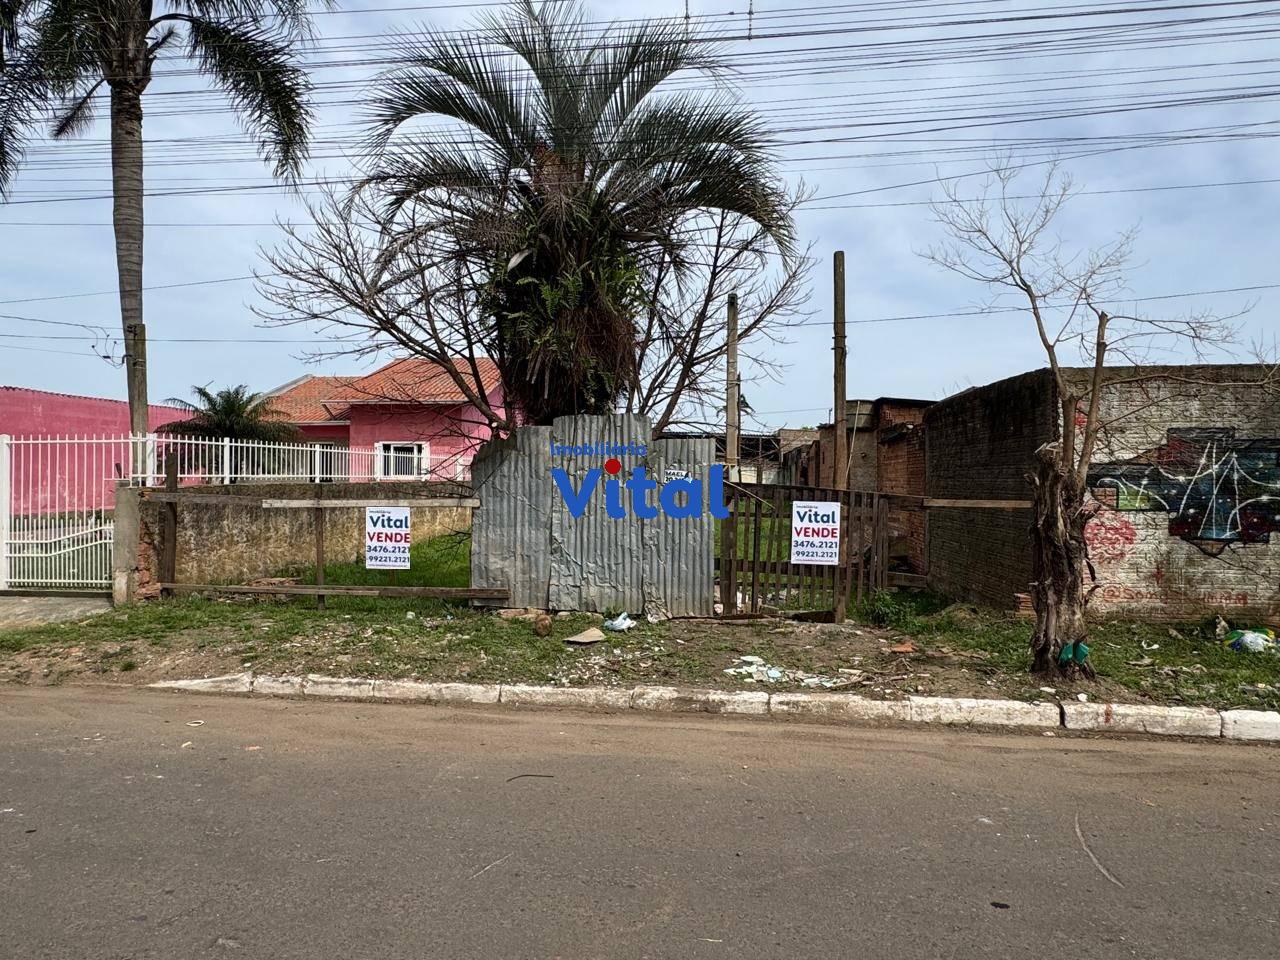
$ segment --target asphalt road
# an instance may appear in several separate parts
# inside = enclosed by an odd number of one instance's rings
[[[864,730],[740,721],[209,698],[124,690],[0,688],[0,958],[361,958],[916,958],[1033,957],[1269,958],[1280,952],[1280,752],[1262,746],[978,735],[958,731]]]

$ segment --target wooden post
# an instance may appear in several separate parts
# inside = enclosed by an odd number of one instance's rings
[[[760,607],[761,526],[761,500],[758,495],[753,498],[752,524],[753,523],[751,555],[751,613],[759,613]]]
[[[324,508],[318,506],[313,512],[315,532],[316,574],[316,586],[323,586],[325,582],[325,522],[326,512]],[[317,606],[322,609],[326,606],[325,593],[317,593]]]
[[[846,492],[840,495],[841,509],[841,522],[838,528],[840,535],[838,550],[838,561],[833,571],[834,590],[833,621],[838,624],[844,623],[847,615],[848,579],[847,569],[849,542],[852,524],[854,495]]]
[[[163,503],[161,530],[161,542],[160,575],[161,582],[168,583],[176,582],[177,521],[178,505],[175,498]],[[174,494],[178,489],[178,452],[172,447],[168,450],[165,460],[165,493]],[[172,592],[162,587],[161,596],[169,596]]]
[[[834,400],[833,489],[844,490],[848,488],[849,459],[847,413],[847,379],[846,375],[847,353],[845,305],[845,256],[843,251],[836,251],[834,257],[834,310],[833,333],[834,373]]]
[[[728,298],[727,339],[726,352],[726,413],[725,468],[726,479],[735,483],[740,481],[739,459],[740,433],[740,382],[738,368],[738,302],[736,293],[729,293]]]

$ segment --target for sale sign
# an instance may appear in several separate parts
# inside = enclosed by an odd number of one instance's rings
[[[794,501],[792,512],[791,541],[791,564],[838,565],[841,527],[841,503],[820,501]]]
[[[410,507],[366,507],[365,562],[366,569],[409,569],[411,540]]]

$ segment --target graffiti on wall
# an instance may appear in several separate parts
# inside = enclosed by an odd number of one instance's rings
[[[1089,473],[1089,489],[1100,503],[1121,512],[1162,512],[1169,515],[1168,532],[1217,557],[1229,546],[1270,543],[1271,534],[1280,532],[1280,439],[1237,438],[1235,428],[1170,428],[1165,443],[1129,459],[1094,464]]]

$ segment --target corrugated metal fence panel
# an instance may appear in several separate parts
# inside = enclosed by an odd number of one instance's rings
[[[481,505],[473,514],[471,564],[471,582],[474,587],[504,588],[510,591],[509,606],[548,608],[548,585],[551,579],[550,550],[552,505],[561,502],[550,475],[551,463],[549,444],[553,432],[551,427],[523,427],[513,437],[484,444],[472,464],[473,487]]]
[[[698,517],[670,518],[663,511],[657,519],[643,521],[644,563],[645,610],[661,617],[712,616],[715,589],[714,548],[718,527],[710,511],[709,467],[715,462],[715,444],[713,439],[680,438],[655,441],[651,446],[648,464],[650,476],[660,484],[671,478],[686,475],[702,483],[702,510]]]
[[[552,491],[550,607],[557,610],[642,612],[644,604],[644,543],[641,523],[630,512],[628,490],[619,490],[626,514],[623,519],[610,518],[606,512],[604,476],[581,517],[573,518],[553,484]],[[635,415],[561,417],[553,422],[551,442],[577,448],[589,444],[649,446],[650,427],[647,418]],[[607,456],[592,454],[556,456],[551,466],[564,468],[575,489],[579,489],[589,470],[602,468]],[[624,466],[618,480],[624,480],[640,459],[623,455],[618,458]]]

